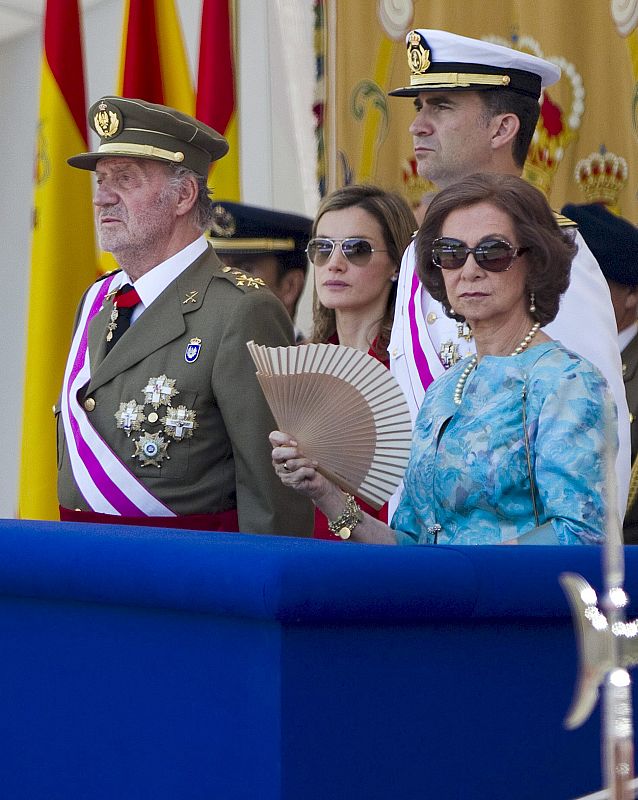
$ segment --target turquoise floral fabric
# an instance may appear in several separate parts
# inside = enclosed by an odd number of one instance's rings
[[[404,493],[392,521],[399,543],[427,543],[433,541],[431,526],[441,526],[437,542],[452,544],[495,544],[516,538],[536,528],[524,435],[523,417],[525,413],[539,525],[547,524],[541,541],[546,544],[548,530],[556,544],[582,544],[601,543],[604,537],[605,513],[605,407],[616,410],[605,380],[595,367],[554,340],[536,346],[516,356],[484,356],[466,381],[461,405],[454,404],[453,395],[458,380],[469,359],[462,360],[429,387],[416,422],[411,455],[404,481]],[[612,445],[614,459],[617,451],[617,437],[614,432]]]

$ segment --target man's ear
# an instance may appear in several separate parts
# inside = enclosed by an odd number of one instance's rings
[[[197,201],[199,190],[198,183],[194,175],[187,175],[180,182],[178,190],[178,203],[176,211],[178,216],[182,216],[188,213],[195,205]]]
[[[513,113],[508,112],[496,115],[492,120],[491,125],[491,147],[496,150],[505,147],[511,147],[520,128],[520,121],[517,115]]]
[[[624,310],[629,311],[635,309],[638,305],[638,287],[630,287],[625,297],[624,304]]]
[[[277,292],[284,305],[288,308],[294,308],[302,292],[305,282],[305,275],[302,269],[297,268],[287,269],[281,277],[278,283]]]

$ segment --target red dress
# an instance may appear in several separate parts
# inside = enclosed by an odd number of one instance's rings
[[[315,507],[315,516],[313,538],[324,539],[334,541],[343,541],[338,537],[331,533],[328,528],[328,521],[325,515]],[[358,503],[364,512],[375,518],[387,523],[388,519],[388,507],[387,503],[377,510],[374,509],[364,501],[356,497]],[[389,370],[389,358],[381,360],[375,350],[376,340],[367,353],[383,363]],[[336,332],[329,340],[330,343],[339,344],[338,338]]]

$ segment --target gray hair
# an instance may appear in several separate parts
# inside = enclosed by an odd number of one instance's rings
[[[197,181],[198,193],[196,202],[191,212],[194,225],[202,232],[206,231],[211,225],[214,206],[212,196],[205,177],[182,165],[169,165],[170,169],[168,184],[170,189],[177,190],[185,178],[193,178]]]

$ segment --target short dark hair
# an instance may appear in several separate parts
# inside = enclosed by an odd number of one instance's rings
[[[342,210],[354,207],[361,208],[370,214],[380,225],[389,257],[399,270],[403,253],[409,244],[416,227],[416,220],[406,201],[399,195],[376,186],[363,184],[353,184],[335,190],[324,198],[319,207],[313,223],[311,237],[316,236],[317,226],[322,216],[329,211]],[[335,309],[328,309],[320,303],[315,291],[313,314],[313,332],[311,340],[315,342],[328,342],[336,332]],[[377,342],[377,355],[385,361],[387,355],[387,348],[393,321],[396,297],[396,281],[392,286]]]
[[[441,235],[444,222],[451,212],[483,203],[488,203],[504,212],[511,221],[517,238],[516,246],[529,248],[526,258],[528,266],[526,290],[535,294],[536,318],[543,326],[552,321],[558,312],[560,297],[568,287],[572,260],[577,250],[572,229],[564,230],[560,228],[543,194],[524,180],[515,176],[491,174],[477,174],[468,177],[439,192],[430,204],[415,242],[417,270],[420,279],[432,296],[442,304],[447,314],[458,320],[464,319],[451,311],[441,269],[432,263],[431,243]]]
[[[486,114],[486,121],[499,114],[512,113],[519,117],[520,127],[512,146],[512,156],[515,163],[519,168],[523,168],[540,113],[540,105],[536,99],[505,88],[497,88],[477,92],[483,103]]]

